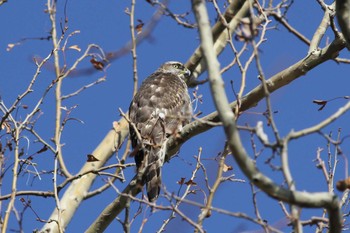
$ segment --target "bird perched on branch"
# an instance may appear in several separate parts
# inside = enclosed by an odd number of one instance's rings
[[[150,202],[154,202],[158,197],[161,185],[161,170],[167,151],[166,144],[169,137],[181,131],[182,127],[190,121],[192,114],[192,109],[190,97],[188,93],[187,82],[190,76],[190,72],[181,62],[169,61],[160,66],[155,72],[145,79],[131,103],[129,108],[130,132],[130,136],[135,156],[135,160],[137,168],[138,178],[142,185],[146,185],[147,195]]]

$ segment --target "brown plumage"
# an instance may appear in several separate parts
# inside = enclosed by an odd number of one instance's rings
[[[138,175],[142,185],[146,185],[147,193],[149,201],[153,202],[157,199],[160,191],[161,183],[161,170],[167,149],[166,144],[168,137],[180,131],[184,125],[190,121],[192,113],[191,103],[187,88],[186,82],[190,75],[190,71],[182,64],[178,62],[166,62],[157,70],[147,78],[145,79],[131,103],[129,108],[130,130],[130,136],[135,153],[135,159]]]

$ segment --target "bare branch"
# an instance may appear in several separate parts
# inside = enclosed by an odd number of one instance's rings
[[[227,8],[226,12],[224,13],[224,17],[230,28],[226,28],[222,21],[219,21],[214,25],[211,33],[215,42],[214,47],[217,54],[220,54],[226,46],[230,33],[231,35],[239,24],[241,19],[249,12],[249,6],[248,1],[242,0],[237,1],[231,1],[231,4]],[[202,58],[202,53],[200,47],[198,47],[193,54],[186,63],[186,67],[192,71],[192,79],[196,80],[198,76],[206,70],[205,64]]]
[[[312,39],[310,43],[310,45],[308,53],[311,53],[318,49],[318,48],[323,37],[326,31],[330,24],[330,17],[332,12],[334,12],[335,4],[334,2],[333,4],[326,8],[325,11],[324,16]]]
[[[232,112],[223,87],[223,83],[219,69],[219,64],[217,60],[216,55],[213,49],[213,42],[210,36],[210,26],[204,1],[199,0],[193,0],[193,6],[196,18],[199,26],[199,30],[204,58],[207,63],[210,85],[215,104],[224,127],[228,140],[230,148],[234,156],[234,158],[246,176],[257,186],[273,198],[304,207],[321,207],[325,208],[329,211],[330,221],[330,231],[335,232],[341,232],[341,217],[337,199],[334,194],[326,193],[312,193],[293,191],[282,188],[260,172],[257,169],[254,162],[248,156],[242,144],[236,124],[234,120],[235,118]]]

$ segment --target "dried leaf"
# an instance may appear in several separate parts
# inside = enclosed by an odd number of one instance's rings
[[[10,124],[5,121],[5,123],[4,121],[2,125],[1,126],[1,130],[5,129],[6,127],[6,133],[10,133],[11,132],[11,128]]]
[[[345,190],[350,188],[350,177],[346,178],[345,180],[341,180],[336,183],[336,188],[340,191],[345,191]]]
[[[67,48],[71,49],[76,50],[79,52],[81,51],[81,48],[77,45],[73,45]]]
[[[103,63],[98,61],[94,58],[93,57],[90,61],[94,67],[95,69],[99,70],[103,70],[104,66],[104,64]]]
[[[48,150],[48,148],[45,144],[42,149],[41,149],[35,154],[39,154],[44,152]]]
[[[323,105],[327,104],[327,101],[325,100],[313,100],[313,104],[314,103],[318,105]]]
[[[185,177],[182,177],[178,182],[177,180],[177,184],[182,185],[183,185],[185,181]]]
[[[189,180],[186,182],[184,183],[187,185],[195,185],[193,186],[197,185],[197,183],[190,179],[191,180]]]
[[[137,32],[137,34],[143,33],[142,32],[142,30],[144,25],[143,21],[138,19],[137,21],[140,23],[136,25],[135,28]]]
[[[313,100],[313,104],[314,103],[321,106],[318,110],[319,111],[320,111],[325,107],[328,102],[329,101],[323,100]]]
[[[87,157],[87,162],[92,162],[99,161],[94,155],[90,154],[88,154]]]
[[[223,172],[226,172],[234,169],[232,168],[234,167],[224,164],[223,168]]]

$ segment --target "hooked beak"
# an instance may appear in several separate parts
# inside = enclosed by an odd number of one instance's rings
[[[184,75],[188,77],[190,77],[191,73],[191,71],[190,70],[186,68],[185,71]]]

